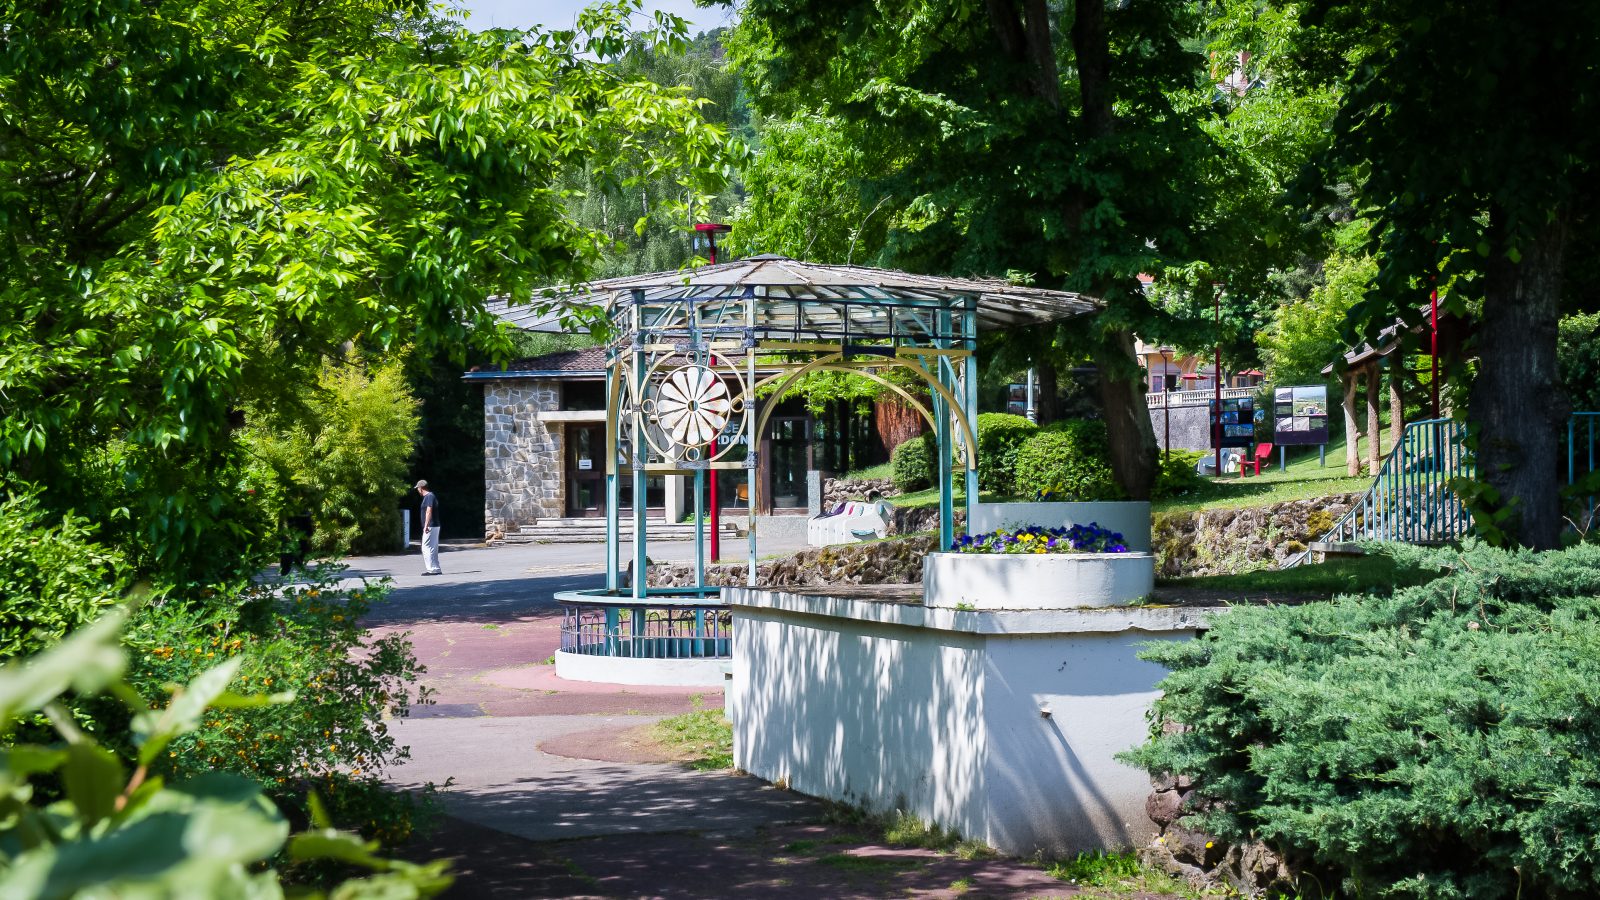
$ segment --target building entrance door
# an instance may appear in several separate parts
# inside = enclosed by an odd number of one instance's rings
[[[566,479],[566,515],[573,517],[593,517],[602,515],[605,501],[604,477],[605,473],[604,456],[605,428],[603,424],[589,425],[569,424],[567,428]]]

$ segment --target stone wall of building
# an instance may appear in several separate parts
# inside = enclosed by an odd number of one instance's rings
[[[558,381],[543,379],[487,382],[484,397],[485,433],[485,537],[491,540],[545,517],[562,517],[564,500],[563,457],[563,433],[558,425],[542,421],[538,414],[559,409],[560,398]]]

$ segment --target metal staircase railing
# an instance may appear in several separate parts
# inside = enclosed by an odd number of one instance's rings
[[[1384,460],[1373,483],[1356,504],[1306,550],[1285,559],[1280,568],[1290,568],[1309,560],[1312,553],[1368,540],[1384,540],[1417,543],[1441,543],[1460,539],[1471,532],[1471,515],[1449,486],[1450,479],[1474,475],[1473,459],[1465,446],[1466,426],[1454,419],[1432,419],[1411,423],[1403,429],[1401,441]]]

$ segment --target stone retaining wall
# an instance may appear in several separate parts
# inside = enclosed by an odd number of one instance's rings
[[[874,479],[854,479],[828,476],[823,479],[822,494],[822,502],[824,509],[829,509],[844,501],[886,498],[895,496],[899,493],[890,478]]]
[[[783,587],[860,584],[909,584],[921,582],[923,557],[934,548],[936,537],[921,535],[902,539],[824,547],[802,551],[789,557],[757,564],[757,578],[762,586]],[[653,587],[684,587],[695,583],[692,564],[652,564],[647,575],[647,583]],[[721,563],[707,567],[706,582],[713,586],[743,586],[746,581],[744,564]]]
[[[1146,802],[1146,813],[1159,830],[1157,838],[1139,852],[1145,863],[1181,879],[1198,891],[1230,890],[1251,898],[1271,894],[1295,894],[1294,874],[1284,859],[1260,842],[1232,846],[1197,829],[1194,821],[1206,810],[1188,776],[1167,776],[1153,779],[1153,790]]]
[[[1208,509],[1194,512],[1155,514],[1151,541],[1157,557],[1157,577],[1232,574],[1274,567],[1290,555],[1304,551],[1308,543],[1322,537],[1363,495],[1354,493],[1238,509]]]

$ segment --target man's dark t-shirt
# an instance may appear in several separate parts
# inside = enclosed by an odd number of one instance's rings
[[[430,492],[421,499],[421,515],[423,523],[427,523],[428,517],[428,510],[432,509],[432,514],[431,527],[442,527],[438,509],[437,494]]]

